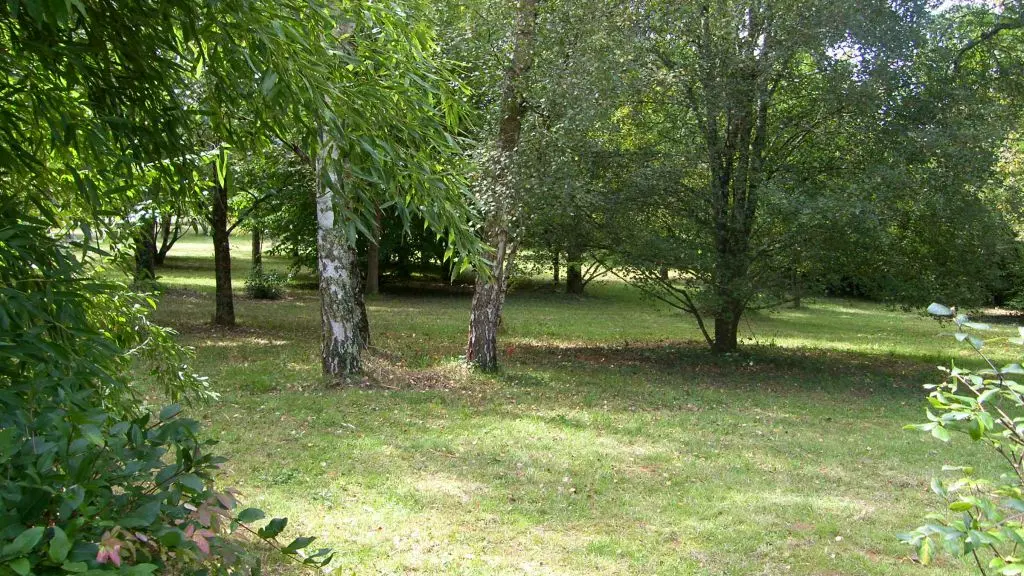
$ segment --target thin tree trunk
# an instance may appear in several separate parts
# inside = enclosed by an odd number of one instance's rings
[[[560,253],[556,251],[553,255],[552,261],[553,275],[553,283],[557,286],[560,282]]]
[[[322,320],[322,345],[321,352],[323,373],[328,377],[340,378],[359,373],[361,369],[361,352],[369,345],[369,327],[363,296],[363,289],[355,246],[351,245],[343,229],[336,227],[336,211],[331,190],[321,189],[316,202],[318,226],[317,238]],[[323,156],[317,159],[317,176],[323,173]]]
[[[366,294],[375,295],[379,293],[380,246],[379,246],[381,235],[381,214],[379,208],[375,215],[375,225],[373,231],[373,236],[368,244],[367,251],[366,290]]]
[[[488,218],[488,243],[495,247],[490,276],[478,275],[472,303],[466,359],[484,371],[494,371],[498,368],[497,336],[515,250],[512,244],[515,235],[509,224],[519,207],[517,199],[510,196],[508,171],[519,143],[526,106],[524,91],[521,84],[533,61],[533,46],[537,17],[537,0],[518,0],[511,61],[505,73],[501,98],[501,116],[498,126],[495,172],[491,189],[496,196],[494,207]]]
[[[567,254],[566,293],[579,296],[584,294],[584,285],[585,287],[582,271],[581,255],[578,250],[571,248]]]
[[[513,256],[508,249],[507,238],[499,234],[491,278],[486,278],[481,275],[477,275],[471,307],[471,314],[467,352],[467,359],[479,369],[485,371],[494,371],[498,369],[497,336],[501,321],[501,314],[506,293],[509,267],[505,260]]]
[[[259,226],[255,225],[252,227],[251,248],[251,262],[252,269],[262,268],[262,256],[263,234],[262,230]]]
[[[164,215],[160,220],[160,228],[159,235],[160,245],[158,250],[154,241],[154,264],[157,266],[163,266],[167,254],[174,242],[174,238],[172,230],[172,225],[173,215]]]
[[[213,189],[211,224],[213,238],[215,262],[215,309],[214,324],[228,326],[236,325],[233,303],[232,276],[230,253],[230,245],[228,227],[228,192],[226,184],[216,183]]]
[[[135,248],[134,252],[135,264],[134,280],[139,283],[155,279],[156,256],[157,252],[155,243],[156,223],[154,219],[146,219],[138,228],[135,239]]]

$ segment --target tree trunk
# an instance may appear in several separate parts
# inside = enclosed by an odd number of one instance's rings
[[[571,248],[567,254],[566,283],[566,293],[579,296],[583,295],[584,291],[584,281],[582,273],[581,254],[576,250]]]
[[[717,354],[723,354],[735,352],[738,346],[738,327],[740,319],[740,314],[734,314],[723,317],[716,317],[714,321],[714,342],[712,347],[712,351]]]
[[[336,211],[331,190],[322,189],[316,203],[318,226],[317,238],[322,320],[322,345],[321,349],[322,367],[325,376],[340,378],[359,373],[361,369],[361,352],[369,345],[369,326],[363,298],[363,289],[355,246],[351,245],[343,229],[336,227]],[[323,174],[323,158],[317,158],[317,175]]]
[[[520,84],[533,63],[533,46],[537,17],[537,0],[518,0],[513,38],[512,60],[505,72],[501,97],[501,115],[498,126],[495,172],[490,190],[495,195],[493,208],[487,218],[488,243],[495,247],[489,277],[478,274],[472,303],[466,359],[482,370],[493,371],[498,368],[497,335],[515,251],[513,246],[514,232],[509,226],[520,206],[510,189],[508,171],[519,143],[526,109],[525,92]]]
[[[560,252],[554,252],[552,260],[553,276],[553,283],[557,286],[560,282]]]
[[[380,210],[377,210],[375,216],[375,226],[373,230],[373,236],[368,244],[367,251],[367,262],[365,294],[375,295],[379,293],[380,248],[379,244],[381,236],[381,215]]]
[[[659,270],[659,276],[662,282],[669,282],[669,270],[667,266],[661,266]]]
[[[499,240],[496,244],[495,260],[492,270],[492,278],[486,278],[482,275],[477,276],[471,307],[471,313],[467,351],[467,360],[474,364],[479,370],[491,372],[498,369],[497,336],[501,321],[501,315],[507,289],[507,272],[506,259],[512,256],[508,251],[507,241],[499,234]]]
[[[154,241],[154,264],[157,266],[163,266],[165,262],[166,256],[174,242],[174,237],[172,229],[172,220],[175,218],[171,215],[164,215],[160,220],[160,230],[159,234],[160,246],[158,250]]]
[[[259,226],[255,225],[252,227],[251,248],[251,266],[254,270],[262,267],[262,254],[263,234],[262,230]]]
[[[214,324],[226,326],[235,326],[235,317],[233,304],[232,277],[228,223],[228,194],[227,185],[216,183],[213,189],[211,224],[213,238],[215,262],[215,279],[216,287]]]
[[[152,219],[146,219],[138,228],[135,239],[135,248],[134,253],[135,263],[134,282],[143,282],[155,280],[155,271],[157,250],[155,241],[156,229],[156,222]]]

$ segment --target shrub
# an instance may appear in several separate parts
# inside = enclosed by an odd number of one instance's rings
[[[273,272],[265,272],[262,266],[254,266],[245,282],[245,292],[250,298],[272,300],[280,299],[283,295],[283,287],[285,279],[280,274]]]
[[[971,466],[943,467],[944,471],[956,474],[951,480],[932,479],[931,490],[946,501],[946,511],[928,515],[926,524],[900,537],[904,542],[916,546],[919,560],[928,565],[937,549],[972,560],[982,574],[1018,575],[1024,573],[1024,559],[1017,551],[1024,546],[1024,403],[1024,385],[1016,381],[1024,372],[1020,364],[997,367],[984,352],[984,342],[975,332],[988,329],[987,325],[974,322],[939,303],[929,306],[930,314],[952,321],[956,329],[955,338],[973,348],[988,367],[982,371],[971,371],[951,365],[942,384],[928,385],[930,408],[927,412],[928,422],[906,427],[926,432],[946,443],[953,434],[962,434],[999,455],[1005,467],[997,478],[980,477]],[[1011,342],[1024,346],[1024,328],[1020,328],[1020,338],[1012,338]]]
[[[199,422],[183,417],[181,404],[172,404],[154,415],[142,405],[130,375],[136,362],[146,363],[169,395],[186,400],[211,397],[204,380],[193,375],[185,363],[190,354],[174,344],[171,332],[150,324],[145,315],[154,303],[120,285],[95,281],[67,247],[51,239],[45,224],[20,222],[0,227],[0,479],[0,576],[11,576],[118,573],[124,576],[144,576],[158,571],[185,574],[231,574],[258,569],[258,564],[235,533],[239,531],[267,541],[301,562],[322,567],[331,559],[327,549],[303,554],[312,538],[299,538],[284,546],[275,542],[288,520],[274,519],[260,529],[248,525],[264,518],[259,509],[239,510],[234,491],[214,488],[214,473],[224,460],[208,451],[213,443],[202,438]]]

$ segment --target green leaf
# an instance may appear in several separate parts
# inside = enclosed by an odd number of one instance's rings
[[[64,562],[61,567],[65,571],[71,573],[80,573],[88,571],[88,565],[84,562]]]
[[[21,438],[16,428],[11,427],[0,430],[0,463],[4,462],[10,458],[17,450],[20,443],[16,441]]]
[[[16,556],[25,554],[29,552],[38,544],[42,537],[44,532],[44,527],[34,527],[26,530],[20,534],[9,544],[3,547],[2,554],[5,556]]]
[[[103,434],[98,426],[91,424],[85,424],[80,427],[80,432],[84,438],[85,438],[91,443],[102,448],[105,444]]]
[[[182,531],[178,529],[172,529],[158,536],[159,543],[166,547],[171,548],[180,546],[184,543],[186,539]]]
[[[991,330],[991,325],[986,323],[982,323],[970,321],[967,321],[961,324],[963,326],[978,330]]]
[[[258,531],[258,536],[265,539],[270,539],[275,537],[283,531],[287,524],[287,518],[274,518],[263,528]]]
[[[160,421],[166,421],[178,415],[182,410],[182,406],[179,404],[172,404],[165,407],[160,411],[159,416]]]
[[[968,338],[969,342],[975,349],[980,351],[984,346],[984,342],[979,338],[971,334]]]
[[[947,429],[941,426],[936,426],[932,431],[932,436],[944,442],[948,442],[951,438],[950,434]]]
[[[306,547],[316,539],[315,537],[298,537],[291,542],[288,546],[283,549],[283,552],[287,554],[293,553],[297,551]]]
[[[53,535],[49,542],[48,553],[49,559],[55,563],[63,563],[71,549],[72,545],[64,531],[58,526],[53,526]]]
[[[186,474],[181,476],[177,479],[177,483],[196,493],[201,493],[205,491],[205,486],[202,480],[194,474]]]
[[[125,528],[137,528],[151,526],[157,519],[161,510],[161,502],[158,500],[153,500],[141,506],[120,521],[120,525]]]
[[[972,503],[963,501],[957,501],[949,504],[949,510],[955,512],[961,512],[969,510],[975,506]]]
[[[31,571],[31,564],[27,558],[22,557],[8,562],[8,567],[17,574],[21,576],[27,576]]]
[[[149,576],[155,572],[158,568],[156,565],[143,563],[125,567],[122,567],[121,572],[122,576]]]
[[[265,74],[261,83],[261,89],[264,95],[269,96],[273,90],[275,86],[278,79],[278,74],[272,70],[270,70]]]
[[[255,508],[247,508],[238,514],[236,520],[241,523],[246,524],[254,522],[265,518],[265,514],[262,510]]]
[[[952,317],[954,312],[948,307],[938,303],[932,303],[927,307],[927,312],[932,315],[944,317]]]
[[[979,395],[978,399],[978,403],[982,404],[990,399],[1000,393],[999,389],[992,388],[984,391]]]
[[[932,557],[933,549],[933,545],[930,538],[923,538],[918,548],[918,557],[921,564],[926,566],[930,564]]]

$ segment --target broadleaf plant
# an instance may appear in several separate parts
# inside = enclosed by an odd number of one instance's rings
[[[947,503],[945,512],[928,514],[926,524],[900,537],[902,541],[916,547],[918,559],[922,564],[929,564],[938,550],[972,561],[981,574],[1024,575],[1024,385],[1017,380],[1024,371],[1019,363],[998,367],[984,351],[984,341],[973,332],[989,330],[989,325],[972,321],[954,308],[934,303],[928,307],[929,314],[955,325],[954,338],[970,346],[986,365],[984,369],[975,371],[956,366],[940,367],[946,376],[942,383],[926,385],[930,407],[926,412],[928,422],[908,425],[907,429],[923,431],[947,443],[955,433],[965,435],[996,453],[1006,466],[997,478],[981,477],[971,466],[945,466],[942,471],[955,474],[951,480],[933,479],[930,489]],[[1011,342],[1024,344],[1024,328],[1020,328],[1021,338],[1012,338]]]
[[[209,398],[204,381],[194,376],[186,364],[189,353],[174,343],[171,332],[153,325],[146,319],[145,297],[131,293],[125,285],[97,280],[87,264],[74,256],[73,246],[53,237],[46,224],[27,222],[0,206],[0,233],[0,542],[0,576],[119,573],[123,576],[147,576],[154,573],[221,575],[258,571],[258,560],[246,543],[257,537],[303,564],[324,568],[331,560],[330,550],[307,551],[312,538],[276,542],[280,529],[266,531],[251,525],[266,516],[256,509],[239,509],[236,491],[216,487],[215,475],[225,459],[214,454],[197,421],[189,418],[178,403],[154,412],[142,405],[133,377],[136,362],[144,360],[153,365],[153,377],[182,399]],[[286,519],[273,519],[267,526],[284,528]]]

